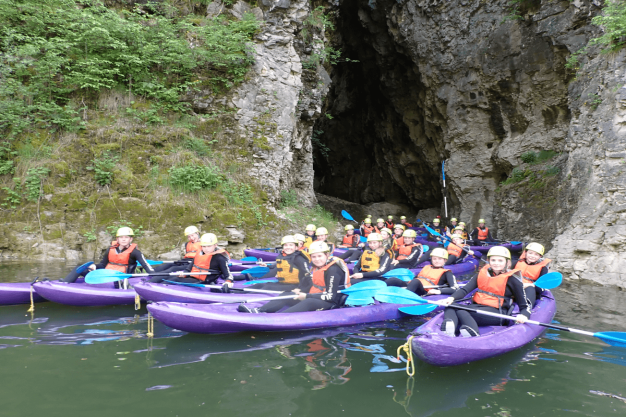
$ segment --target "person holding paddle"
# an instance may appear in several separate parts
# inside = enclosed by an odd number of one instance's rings
[[[347,266],[340,258],[335,257],[330,254],[330,248],[324,241],[315,241],[309,248],[312,264],[312,268],[310,274],[312,285],[308,293],[297,289],[293,291],[294,299],[283,299],[271,301],[259,308],[250,307],[245,304],[239,304],[238,311],[244,313],[274,313],[289,305],[283,313],[325,310],[342,306],[347,296],[339,292],[342,288],[350,286],[350,278]]]
[[[484,266],[479,272],[477,276],[473,278],[463,287],[441,302],[441,304],[448,306],[457,300],[462,299],[475,290],[470,307],[479,310],[495,313],[510,315],[515,303],[519,306],[519,314],[513,318],[518,323],[523,323],[531,316],[530,307],[524,291],[522,280],[521,271],[517,269],[510,270],[511,255],[506,247],[497,246],[490,249],[487,255],[489,264]],[[480,335],[479,326],[500,326],[505,324],[501,318],[483,315],[470,311],[448,308],[444,309],[444,319],[441,326],[441,330],[451,337],[455,337],[457,329],[462,337],[474,337]]]
[[[405,228],[409,228],[412,227],[412,224],[411,224],[406,221],[406,216],[401,216],[400,219],[400,224],[404,226]]]
[[[449,225],[445,227],[445,233],[449,236],[451,237],[452,233],[453,235],[454,230],[457,226],[458,220],[457,218],[452,218],[450,219],[450,223]]]
[[[463,229],[456,227],[452,236],[452,243],[448,244],[447,250],[448,256],[445,265],[452,265],[460,262],[464,259],[466,255],[474,255],[474,252],[470,250],[469,246],[463,243],[462,235]]]
[[[448,252],[443,248],[436,248],[431,251],[430,260],[431,264],[424,267],[415,278],[408,283],[398,278],[390,278],[386,280],[387,286],[404,287],[420,296],[426,295],[447,294],[453,294],[459,288],[453,273],[444,267],[448,258]]]
[[[344,227],[347,235],[343,236],[342,243],[337,247],[342,248],[356,248],[360,242],[360,236],[354,233],[354,226],[349,224]]]
[[[188,240],[185,245],[185,254],[183,258],[172,263],[164,263],[154,267],[154,272],[176,272],[185,270],[188,265],[193,262],[193,259],[197,253],[201,250],[199,229],[195,226],[189,226],[183,231]]]
[[[482,242],[493,242],[495,241],[485,223],[486,223],[484,219],[479,219],[478,223],[478,227],[477,227],[469,234],[469,239],[480,245]]]
[[[528,299],[533,307],[536,302],[538,296],[543,290],[539,287],[535,286],[535,281],[549,272],[549,267],[551,260],[543,257],[545,250],[544,246],[536,242],[532,242],[527,245],[515,266],[515,268],[520,270],[522,274],[522,279],[525,292]]]
[[[152,267],[146,260],[144,256],[138,248],[137,250],[137,244],[132,243],[134,232],[130,227],[120,227],[116,233],[116,240],[113,241],[108,251],[104,255],[100,263],[90,265],[87,272],[99,269],[108,269],[126,273],[133,273],[138,263],[149,273],[155,271]],[[81,274],[73,272],[60,281],[71,283],[75,282]],[[116,288],[120,282],[116,281]]]
[[[374,232],[374,227],[371,225],[372,221],[369,217],[365,219],[363,224],[360,229],[361,229],[361,235],[365,237],[368,237],[370,233]]]
[[[353,284],[371,279],[378,279],[391,268],[391,259],[388,252],[383,245],[383,237],[377,233],[371,233],[368,237],[367,241],[369,248],[363,251],[363,253],[354,268],[355,273],[350,277]]]
[[[416,236],[416,231],[411,229],[404,231],[403,236],[404,245],[398,248],[395,254],[395,258],[392,262],[392,268],[404,268],[411,269],[416,267],[419,259],[423,251],[423,246],[419,243],[414,243]]]

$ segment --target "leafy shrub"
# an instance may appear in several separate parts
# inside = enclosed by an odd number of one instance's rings
[[[545,172],[546,175],[551,176],[557,175],[560,171],[560,170],[558,167],[554,166],[550,166]]]
[[[294,190],[282,190],[280,194],[280,208],[294,207],[298,207],[299,201],[298,196]]]
[[[183,141],[183,147],[190,150],[194,151],[198,156],[203,157],[211,155],[211,149],[209,145],[217,142],[217,140],[211,140],[208,145],[203,139],[193,138],[188,138]]]
[[[525,163],[532,163],[536,161],[538,156],[535,152],[531,151],[530,151],[521,155],[521,160]]]
[[[196,192],[202,190],[208,190],[216,188],[223,179],[223,177],[216,166],[208,166],[188,165],[181,167],[173,167],[169,169],[169,183],[173,188],[188,192]]]
[[[87,170],[93,170],[95,175],[95,179],[98,184],[102,186],[105,186],[111,183],[113,178],[113,170],[120,157],[111,155],[107,150],[98,158],[94,158],[92,161],[92,165],[87,167]]]
[[[619,49],[626,41],[626,3],[622,0],[606,0],[602,16],[597,16],[592,19],[592,24],[604,27],[604,34],[601,36],[590,41],[590,45],[598,44],[606,47],[609,51]]]
[[[50,171],[48,168],[42,167],[38,167],[36,168],[32,168],[27,171],[26,177],[24,183],[24,188],[25,196],[27,200],[34,201],[38,200],[41,194],[41,184],[44,177],[47,177]]]
[[[519,168],[514,168],[511,173],[509,177],[504,181],[500,184],[503,185],[507,185],[519,182],[523,180],[527,177],[533,175],[533,173],[529,170],[522,170]]]
[[[6,142],[0,145],[0,175],[10,174],[14,173],[15,168],[14,165],[14,161],[11,159],[18,153],[11,150],[10,145]]]

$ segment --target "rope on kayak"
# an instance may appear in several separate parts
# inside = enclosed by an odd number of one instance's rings
[[[26,311],[32,313],[35,311],[34,299],[33,296],[34,289],[32,285],[30,287],[30,308]]]
[[[148,312],[148,330],[146,334],[146,335],[148,338],[152,338],[154,335],[154,319],[150,312]]]
[[[407,356],[406,365],[406,371],[409,376],[413,377],[415,373],[415,368],[413,355],[412,348],[412,339],[416,336],[410,336],[406,343],[398,347],[397,352],[397,357],[399,361],[402,356],[402,351],[403,349]]]
[[[139,294],[136,294],[135,299],[135,310],[139,310],[141,307],[141,300]]]

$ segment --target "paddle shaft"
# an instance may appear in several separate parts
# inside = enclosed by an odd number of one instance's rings
[[[429,232],[430,233],[434,235],[438,236],[444,239],[453,244],[455,244],[454,243],[451,238],[448,237],[440,234],[433,229],[432,229],[424,223],[421,219],[417,219],[417,221],[421,222]],[[469,255],[469,251],[466,247],[462,246],[461,245],[461,249]]]
[[[298,296],[296,295],[293,296],[289,295],[290,296],[272,297],[271,297],[255,299],[241,301],[237,301],[218,303],[212,303],[211,305],[235,304],[246,303],[257,302],[268,301],[286,299],[294,299]]]

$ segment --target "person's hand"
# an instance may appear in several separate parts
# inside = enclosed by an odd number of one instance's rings
[[[530,283],[524,282],[523,284],[523,288],[525,289],[529,287],[535,287],[535,284],[534,283]]]
[[[522,324],[529,320],[528,319],[527,317],[521,314],[520,314],[516,316],[515,319],[516,324]]]
[[[398,260],[394,260],[391,262],[392,265],[396,265],[400,262]]]
[[[234,285],[232,281],[230,280],[226,280],[223,285],[224,286],[229,288],[233,288],[233,284]]]
[[[296,293],[294,294],[299,294],[301,293],[301,289],[297,288],[295,289],[292,290],[292,292]]]
[[[229,280],[228,280],[224,282],[224,283],[221,290],[224,293],[230,293],[230,290],[233,286],[233,282]]]
[[[258,265],[262,267],[267,267],[267,264],[264,262],[258,263]]]
[[[180,277],[184,276],[185,272],[184,271],[180,271],[174,274],[178,276]]]
[[[363,278],[363,274],[361,273],[356,273],[352,275],[351,278],[358,279]]]
[[[96,266],[95,264],[91,264],[88,268],[91,272],[92,271],[96,270]]]
[[[469,250],[467,253],[469,254],[467,255],[473,256],[474,255],[474,251]]]
[[[297,295],[295,299],[301,301],[305,300],[306,296],[306,293],[301,293],[297,294]]]
[[[437,295],[441,294],[441,291],[437,289],[430,289],[427,294],[428,295]]]
[[[440,304],[444,306],[448,306],[452,304],[455,300],[453,297],[449,297],[439,302]]]

